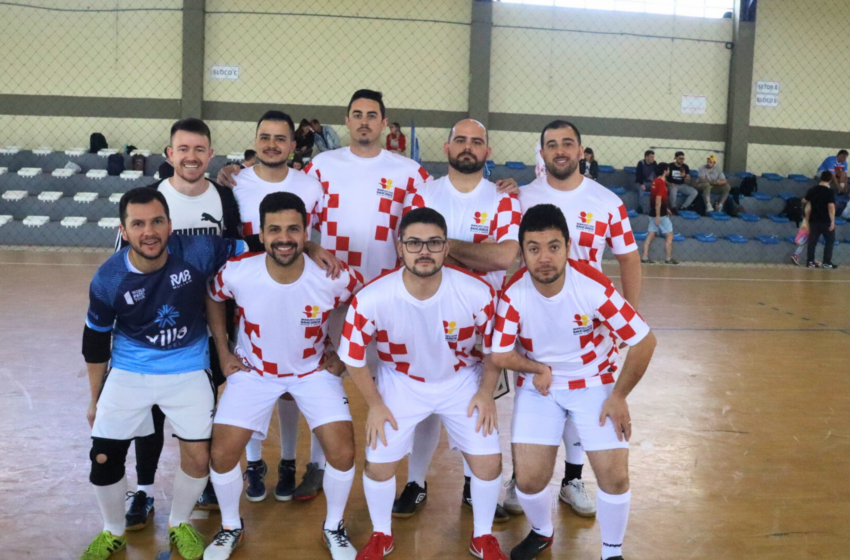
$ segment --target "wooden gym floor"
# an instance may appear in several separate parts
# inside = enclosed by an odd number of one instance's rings
[[[847,558],[850,554],[850,361],[850,279],[847,269],[808,271],[790,266],[769,268],[646,267],[641,312],[658,335],[659,345],[648,373],[629,400],[635,429],[631,449],[632,511],[624,549],[627,559],[778,559]],[[84,364],[80,351],[88,284],[104,254],[0,252],[0,304],[4,344],[0,348],[0,559],[75,559],[103,525],[88,478],[90,438],[85,413],[89,396]],[[462,467],[459,455],[447,451],[444,434],[429,475],[429,500],[417,517],[395,521],[396,559],[465,559],[472,525],[472,512],[461,508]],[[247,529],[245,545],[233,555],[233,559],[269,558],[327,559],[319,539],[325,504],[321,496],[308,503],[279,503],[270,497],[260,504],[241,503]],[[167,441],[157,479],[155,525],[129,536],[128,549],[115,558],[154,560],[167,548],[166,524],[177,453],[175,441]],[[595,520],[581,519],[557,504],[555,549],[542,558],[599,558],[599,535]],[[364,403],[347,381],[358,438],[357,475],[347,511],[347,526],[356,546],[362,547],[372,531],[361,485]],[[506,553],[530,530],[522,515],[494,528]],[[271,468],[268,485],[276,484],[277,424],[275,419],[264,453]],[[298,449],[299,480],[309,456],[309,440],[303,430]],[[195,522],[208,539],[218,528],[218,514]],[[132,450],[127,471],[131,485],[136,484]],[[597,490],[589,466],[584,475],[592,494]],[[502,431],[503,450],[510,451],[508,429]],[[555,493],[563,463],[559,463],[551,487]],[[403,467],[398,477],[400,489],[407,475]],[[507,407],[501,425],[510,426]]]

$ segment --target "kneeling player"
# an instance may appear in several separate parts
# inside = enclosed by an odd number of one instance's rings
[[[530,560],[553,544],[552,495],[548,487],[567,415],[572,416],[598,481],[597,512],[602,539],[601,559],[622,558],[621,548],[629,513],[628,441],[632,432],[626,397],[644,374],[655,349],[655,338],[644,321],[618,292],[608,278],[590,266],[569,259],[569,231],[563,213],[554,205],[544,204],[529,208],[522,220],[518,236],[527,267],[517,272],[507,286],[498,305],[493,344],[493,361],[498,366],[521,372],[517,385],[512,423],[512,439],[518,498],[532,526],[532,531],[511,553],[511,560]],[[618,379],[614,379],[617,368],[612,332],[631,347]]]
[[[417,424],[434,414],[440,417],[447,430],[451,447],[461,449],[472,471],[471,489],[475,527],[469,547],[471,554],[487,560],[506,560],[491,530],[501,484],[501,456],[493,392],[499,373],[474,346],[481,338],[484,355],[490,352],[495,292],[488,284],[464,270],[442,265],[449,251],[445,219],[433,209],[421,208],[407,213],[401,220],[397,250],[405,265],[374,280],[355,297],[347,314],[340,345],[340,356],[369,406],[367,421],[367,461],[363,478],[364,490],[374,531],[366,547],[357,555],[357,560],[378,560],[393,550],[391,517],[396,487],[395,473],[400,460],[409,452]],[[366,364],[365,349],[375,337],[380,360],[377,387]]]
[[[340,374],[344,368],[336,356],[325,354],[327,319],[334,308],[349,301],[362,284],[357,273],[345,269],[337,279],[330,278],[311,260],[303,257],[304,245],[308,238],[306,209],[302,200],[292,193],[277,192],[266,196],[260,206],[260,239],[266,251],[229,260],[210,283],[208,307],[209,323],[218,348],[223,372],[229,377],[214,420],[211,456],[211,477],[221,508],[222,528],[203,556],[208,560],[225,560],[242,541],[244,532],[239,513],[239,501],[243,486],[239,460],[247,442],[256,431],[264,436],[277,400],[285,393],[291,394],[326,453],[327,461],[323,484],[327,501],[327,515],[323,528],[323,538],[334,560],[352,560],[357,556],[344,528],[343,514],[354,477],[354,445],[352,421]],[[236,300],[240,322],[235,355],[228,351],[223,301]]]

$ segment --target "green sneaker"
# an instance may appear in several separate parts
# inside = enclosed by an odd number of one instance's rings
[[[203,539],[199,532],[187,523],[182,523],[176,527],[169,527],[169,538],[171,542],[185,560],[195,560],[199,559],[203,556],[205,547]]]
[[[104,560],[110,557],[114,553],[126,548],[126,538],[122,536],[114,536],[108,531],[102,531],[94,540],[83,553],[80,560]]]

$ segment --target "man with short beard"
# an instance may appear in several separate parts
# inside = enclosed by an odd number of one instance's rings
[[[572,240],[569,257],[602,271],[602,258],[606,245],[610,247],[619,264],[624,296],[633,307],[637,308],[641,286],[641,270],[640,257],[624,204],[616,195],[595,181],[579,174],[579,161],[583,153],[580,133],[572,123],[559,119],[548,124],[541,133],[541,154],[548,173],[522,188],[518,194],[524,215],[534,205],[550,203],[557,206],[566,218]],[[579,515],[592,518],[596,509],[581,480],[584,454],[575,426],[567,419],[563,438],[566,450],[565,474],[562,480],[560,498]]]

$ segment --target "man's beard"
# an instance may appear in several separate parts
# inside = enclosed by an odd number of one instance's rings
[[[167,250],[167,245],[162,243],[162,249],[154,256],[150,256],[141,251],[141,241],[138,247],[131,243],[131,247],[134,252],[142,258],[147,260],[154,261],[161,257],[163,253]]]
[[[405,268],[413,274],[418,277],[423,278],[428,278],[433,276],[441,270],[441,266],[434,266],[433,270],[426,273],[416,270],[415,266],[417,262],[414,262],[414,266],[410,267],[405,264]],[[435,264],[433,260],[431,262]]]
[[[558,272],[550,278],[545,278],[539,277],[533,273],[530,273],[533,279],[542,284],[550,284],[556,282],[563,274],[563,272]]]
[[[284,159],[278,162],[268,162],[262,159],[259,154],[255,157],[261,164],[267,167],[273,168],[277,168],[283,166],[287,164],[287,159]]]
[[[297,243],[274,242],[266,251],[269,256],[279,265],[283,267],[288,267],[301,255],[303,251],[299,249]],[[279,247],[292,247],[295,249],[292,254],[287,260],[277,255],[276,251],[274,250]]]
[[[482,170],[486,162],[480,161],[473,155],[467,152],[465,152],[454,158],[450,157],[449,160],[449,165],[460,173],[467,174],[472,174]],[[464,155],[470,155],[472,159],[461,161],[460,158]]]
[[[548,174],[554,177],[559,180],[566,180],[575,173],[579,166],[579,161],[569,160],[566,170],[562,171],[557,170],[554,166],[547,163],[545,164]]]

